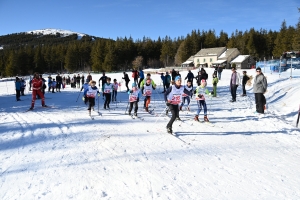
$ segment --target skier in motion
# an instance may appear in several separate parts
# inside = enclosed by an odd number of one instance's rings
[[[43,82],[39,75],[40,74],[36,72],[34,75],[34,78],[32,80],[32,99],[31,106],[29,110],[33,110],[36,98],[36,94],[37,95],[41,98],[42,107],[48,107],[45,104],[45,100],[44,96],[42,92]]]
[[[181,103],[182,95],[185,94],[189,96],[190,96],[190,91],[188,91],[185,87],[181,85],[181,78],[180,76],[176,76],[175,79],[175,84],[168,88],[164,94],[165,102],[169,109],[172,114],[171,118],[167,125],[167,132],[171,134],[173,133],[172,129],[172,125],[176,118],[179,120],[180,120],[179,115],[179,110],[178,105]]]
[[[91,80],[89,84],[90,86],[86,89],[84,91],[84,96],[88,99],[89,105],[88,110],[90,117],[91,115],[91,110],[94,110],[95,103],[95,99],[96,95],[100,96],[100,93],[98,89],[95,85],[96,85],[96,81],[92,80],[92,82]]]

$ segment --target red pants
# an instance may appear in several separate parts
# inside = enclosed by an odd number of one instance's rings
[[[39,95],[41,99],[42,103],[42,106],[46,105],[45,104],[45,99],[43,93],[42,94],[41,90],[33,90],[32,93],[32,98],[31,107],[33,108],[35,103],[36,97],[36,95]]]

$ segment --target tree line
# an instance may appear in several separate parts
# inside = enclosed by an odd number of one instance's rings
[[[79,71],[94,71],[98,72],[105,71],[115,71],[136,69],[145,66],[153,68],[157,68],[169,66],[179,66],[190,57],[194,55],[203,48],[212,48],[217,47],[238,48],[241,54],[253,56],[256,61],[265,59],[279,58],[283,52],[293,50],[300,50],[300,18],[298,22],[295,26],[287,26],[285,21],[282,22],[280,31],[265,30],[265,29],[256,30],[253,28],[244,32],[237,30],[230,35],[222,31],[217,35],[214,30],[202,31],[198,30],[194,30],[186,36],[172,39],[168,36],[155,40],[145,37],[134,41],[131,37],[118,38],[115,40],[95,37],[86,35],[79,40],[77,34],[75,34],[62,38],[59,32],[54,35],[46,35],[22,33],[0,36],[0,44],[3,48],[0,52],[0,70],[3,76],[10,76],[31,74],[36,71],[40,73],[72,72]]]

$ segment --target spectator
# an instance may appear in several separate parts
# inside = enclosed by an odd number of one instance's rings
[[[130,81],[128,74],[125,72],[123,72],[124,76],[124,77],[121,78],[125,80],[125,84],[127,88],[127,93],[129,90],[128,84]]]
[[[240,77],[239,73],[236,72],[236,68],[234,67],[232,67],[232,73],[230,81],[230,87],[232,98],[233,99],[229,102],[236,102],[236,94],[237,88],[239,85],[240,81]]]
[[[256,113],[264,114],[264,107],[266,103],[266,100],[264,94],[266,92],[267,88],[267,82],[266,78],[262,72],[260,67],[256,68],[256,70],[257,75],[254,79],[253,88],[253,93],[255,93]]]

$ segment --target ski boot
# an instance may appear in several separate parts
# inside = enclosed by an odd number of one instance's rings
[[[199,120],[198,115],[195,115],[194,120],[199,122]]]
[[[91,115],[91,110],[88,110],[89,114],[90,117]]]
[[[206,115],[204,117],[204,121],[206,122],[210,122],[209,121]]]
[[[145,107],[145,111],[148,112],[149,112],[149,111],[148,107]]]
[[[134,116],[136,116],[137,118],[137,113],[135,111]]]
[[[181,118],[180,117],[176,117],[177,122],[178,121],[181,121]]]
[[[129,111],[128,115],[131,116],[131,111]]]
[[[167,127],[167,133],[172,134],[173,132],[172,133],[172,128],[171,127]]]

